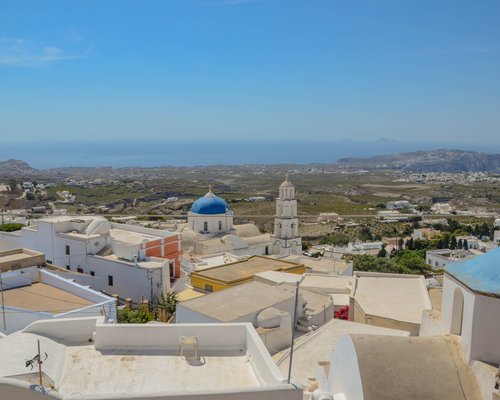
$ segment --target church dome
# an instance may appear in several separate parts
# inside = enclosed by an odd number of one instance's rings
[[[210,215],[219,214],[223,214],[230,210],[228,205],[225,200],[217,196],[210,190],[205,196],[200,198],[194,202],[191,208],[191,212],[198,214]]]

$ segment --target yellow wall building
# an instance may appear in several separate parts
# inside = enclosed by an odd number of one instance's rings
[[[196,289],[207,292],[212,292],[217,291],[251,281],[255,274],[268,271],[275,271],[299,274],[306,273],[306,268],[304,264],[272,258],[259,256],[252,256],[247,259],[242,261],[238,261],[206,269],[191,274],[191,285]]]

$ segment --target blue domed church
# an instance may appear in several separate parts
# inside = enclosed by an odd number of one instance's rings
[[[205,235],[215,235],[229,232],[233,230],[233,214],[225,200],[215,195],[210,186],[208,193],[194,202],[188,214],[188,228],[197,233]]]

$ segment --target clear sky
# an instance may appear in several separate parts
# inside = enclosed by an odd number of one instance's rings
[[[13,140],[97,138],[247,138],[334,139],[372,140],[383,138],[418,141],[483,142],[500,143],[500,1],[495,0],[65,0],[2,1],[0,12],[0,136]]]

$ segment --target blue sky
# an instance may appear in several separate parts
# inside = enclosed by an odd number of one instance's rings
[[[462,143],[479,141],[500,144],[500,1],[493,0],[122,0],[18,0],[2,3],[0,14],[0,135],[8,140],[151,138],[275,138],[331,140],[349,139],[362,140],[389,139]]]

